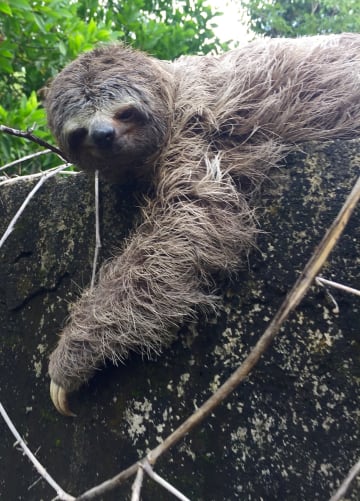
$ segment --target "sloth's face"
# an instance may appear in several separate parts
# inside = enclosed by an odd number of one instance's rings
[[[146,177],[151,174],[155,159],[161,152],[169,131],[171,81],[172,77],[148,56],[120,45],[116,45],[96,49],[90,53],[85,53],[71,63],[56,77],[47,93],[45,102],[49,125],[61,149],[68,159],[83,170],[92,172],[98,170],[103,177],[117,182]]]
[[[133,101],[129,101],[122,104],[117,103],[97,111],[93,111],[87,114],[82,110],[72,119],[66,121],[59,139],[60,147],[72,162],[83,170],[92,172],[96,170],[104,177],[112,181],[123,182],[129,180],[143,177],[151,167],[149,163],[161,146],[164,134],[155,124],[153,118],[143,108]]]

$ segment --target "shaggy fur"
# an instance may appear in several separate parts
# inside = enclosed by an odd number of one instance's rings
[[[118,181],[131,177],[145,179],[151,189],[143,207],[143,221],[133,233],[123,252],[101,269],[97,287],[86,291],[71,311],[71,318],[50,358],[49,374],[54,382],[67,391],[76,390],[107,358],[116,363],[126,358],[130,349],[144,353],[159,352],[172,333],[199,309],[214,308],[217,300],[214,279],[220,273],[232,274],[239,268],[243,254],[253,242],[256,230],[251,203],[252,195],[268,172],[295,144],[307,140],[324,140],[332,138],[352,138],[360,132],[360,36],[351,34],[290,40],[283,39],[261,40],[218,57],[183,57],[173,63],[162,62],[120,45],[104,47],[82,55],[59,74],[48,92],[46,104],[50,126],[60,146],[79,167],[90,172],[97,168],[104,177]]]

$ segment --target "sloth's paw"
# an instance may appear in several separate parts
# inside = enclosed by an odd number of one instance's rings
[[[65,416],[69,416],[73,417],[77,416],[71,410],[69,406],[68,399],[68,393],[60,386],[51,379],[50,388],[50,396],[53,403],[55,407],[59,413]]]

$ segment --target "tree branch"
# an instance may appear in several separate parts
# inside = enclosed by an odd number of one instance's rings
[[[95,200],[95,248],[93,262],[92,275],[90,288],[93,289],[95,284],[97,265],[98,261],[98,257],[99,251],[101,247],[100,224],[100,216],[99,211],[100,213],[99,202],[99,177],[98,170],[96,170],[94,180],[95,186],[94,184]]]
[[[340,237],[348,221],[360,198],[360,176],[334,221],[328,230],[306,265],[301,274],[269,325],[254,347],[241,365],[209,399],[158,446],[149,453],[146,458],[152,466],[160,456],[173,446],[196,426],[200,424],[248,375],[257,363],[277,334],[279,330],[291,311],[295,309],[316,277],[327,258]],[[101,495],[114,489],[137,472],[138,463],[136,463],[112,478],[87,491],[78,497],[75,501],[82,501],[95,499]]]
[[[20,181],[22,182],[25,180],[31,180],[43,177],[45,175],[46,175],[64,165],[63,163],[62,165],[48,169],[45,171],[40,172],[32,174],[14,177],[9,178],[4,180],[5,181],[0,181],[0,187],[5,185],[7,186],[11,184],[14,184]],[[77,175],[80,173],[75,171],[69,171],[61,170],[57,173],[64,175],[68,175],[72,176]],[[71,164],[66,164],[67,166],[71,166]]]
[[[8,168],[13,167],[17,165],[37,157],[43,155],[50,153],[51,153],[51,150],[47,149],[45,149],[25,156],[11,162],[0,167],[0,172],[7,169]]]
[[[141,463],[140,467],[144,469],[144,470],[152,479],[171,493],[176,497],[182,501],[190,501],[190,499],[186,497],[179,491],[175,488],[168,482],[161,477],[161,476],[154,472],[151,466],[148,461],[146,459]]]
[[[132,486],[132,494],[131,501],[140,501],[140,497],[143,479],[144,475],[144,471],[139,462],[138,467],[138,469],[136,477],[134,482]]]
[[[340,501],[346,494],[351,485],[351,484],[360,473],[360,460],[358,460],[356,464],[351,468],[347,476],[344,480],[335,494],[331,497],[329,501]]]
[[[337,282],[329,280],[326,279],[321,277],[316,277],[316,282],[320,285],[328,285],[330,286],[344,291],[355,295],[360,296],[360,290],[353,288],[349,286],[346,286]]]
[[[25,209],[28,204],[35,194],[46,180],[68,167],[68,164],[64,164],[50,171],[45,171],[42,176],[38,182],[30,192],[27,196],[22,204],[11,221],[3,235],[0,240],[0,249],[14,229],[16,223]]]
[[[32,134],[32,129],[28,129],[27,131],[23,131],[16,129],[11,128],[0,124],[0,131],[14,136],[24,138],[36,143],[50,150],[59,156],[66,161],[68,160],[61,150],[44,140],[39,137]]]
[[[55,491],[56,491],[58,499],[65,501],[73,501],[75,498],[64,491],[48,473],[46,470],[30,450],[16,429],[5,410],[0,402],[0,412],[5,422],[16,439],[16,444],[19,444],[22,449],[24,453],[30,460],[38,472]]]

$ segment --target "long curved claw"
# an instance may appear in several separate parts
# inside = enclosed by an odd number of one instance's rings
[[[50,388],[50,396],[53,403],[55,407],[59,413],[65,416],[69,416],[74,417],[76,416],[69,407],[67,393],[62,387],[58,385],[53,381],[51,379]]]

